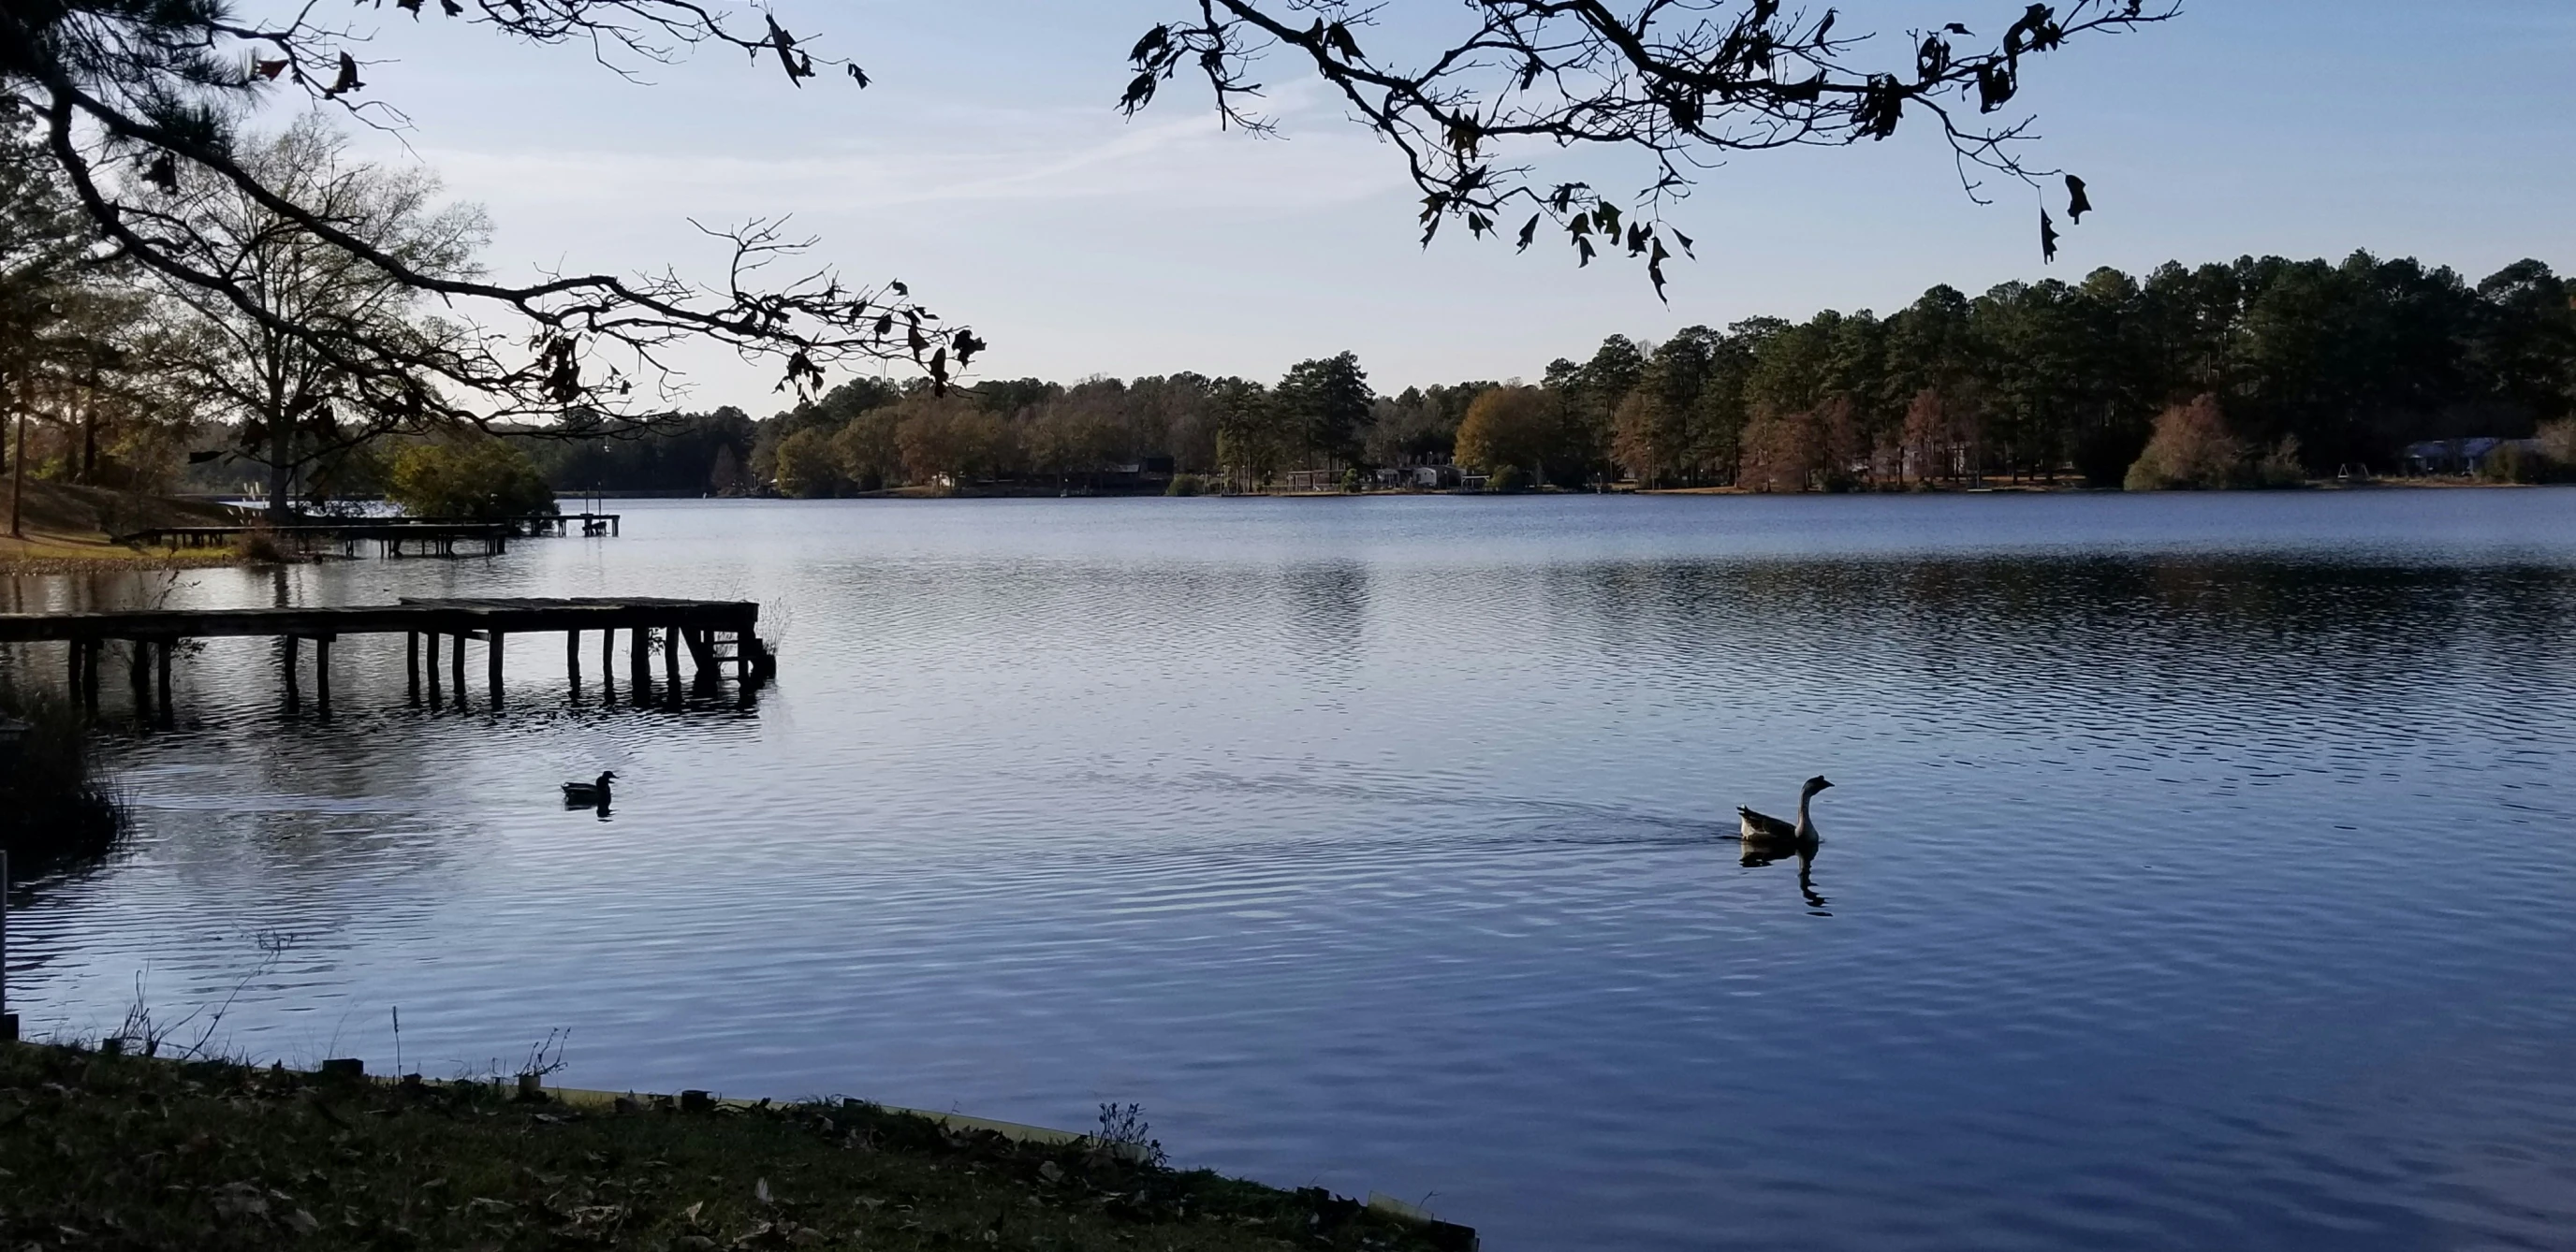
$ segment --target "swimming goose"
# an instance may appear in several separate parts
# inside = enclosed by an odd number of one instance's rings
[[[613,771],[602,772],[593,782],[567,782],[561,785],[565,802],[568,807],[595,807],[608,805],[611,798],[611,782],[616,776]]]
[[[1817,793],[1834,785],[1821,775],[1807,781],[1801,792],[1796,825],[1742,807],[1738,809],[1740,821],[1739,839],[1747,843],[1803,843],[1814,841],[1819,837],[1809,814],[1809,802]]]

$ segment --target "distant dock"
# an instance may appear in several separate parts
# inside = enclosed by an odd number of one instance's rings
[[[483,555],[502,555],[511,538],[579,533],[585,536],[618,536],[622,530],[622,515],[601,513],[570,514],[534,514],[490,520],[437,517],[371,518],[332,522],[297,522],[275,525],[259,522],[219,525],[188,525],[146,528],[115,537],[115,542],[172,549],[218,547],[232,544],[255,532],[266,533],[303,553],[334,546],[353,556],[362,546],[373,542],[385,558],[413,555],[456,556],[460,544],[473,543]]]
[[[774,660],[756,634],[759,606],[753,602],[624,597],[567,599],[405,599],[391,605],[317,608],[259,608],[0,615],[0,643],[64,643],[70,690],[85,710],[98,708],[103,654],[111,641],[127,644],[129,677],[139,710],[153,711],[165,725],[170,719],[173,653],[184,639],[264,636],[280,640],[287,703],[294,708],[301,700],[300,644],[312,642],[314,689],[321,713],[330,713],[332,644],[345,635],[404,634],[410,702],[465,707],[468,641],[482,642],[490,708],[503,706],[506,643],[511,636],[563,632],[569,681],[579,695],[584,632],[597,632],[603,695],[614,702],[617,641],[624,635],[630,697],[638,706],[655,702],[652,658],[658,650],[663,660],[661,703],[679,704],[681,654],[686,650],[698,686],[713,686],[730,669],[746,699],[774,673]],[[442,684],[442,659],[450,681]]]

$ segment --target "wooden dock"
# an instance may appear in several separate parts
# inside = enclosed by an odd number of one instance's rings
[[[412,555],[456,556],[459,543],[475,543],[483,556],[504,554],[511,538],[571,534],[576,525],[583,536],[615,536],[621,533],[621,514],[580,513],[576,514],[540,514],[489,520],[435,517],[394,517],[270,525],[260,522],[146,528],[115,537],[115,542],[168,549],[217,547],[233,544],[253,533],[266,533],[299,552],[310,552],[333,546],[352,556],[365,544],[374,543],[385,558]]]
[[[713,686],[730,668],[746,698],[774,674],[774,659],[756,635],[759,606],[752,602],[625,597],[566,599],[404,599],[390,605],[316,608],[261,608],[0,615],[0,643],[65,643],[66,670],[75,700],[94,713],[98,705],[103,652],[111,641],[129,644],[128,667],[138,709],[154,709],[165,724],[170,718],[173,653],[184,639],[264,637],[280,639],[288,707],[301,705],[301,643],[314,643],[314,685],[320,711],[330,712],[330,648],[342,635],[405,635],[409,699],[415,704],[466,706],[467,643],[482,642],[490,708],[503,706],[506,643],[512,636],[563,632],[569,681],[579,696],[584,632],[598,632],[603,695],[614,702],[617,643],[625,635],[630,696],[636,705],[654,703],[653,657],[662,655],[662,703],[680,703],[680,658],[685,649],[700,688]]]

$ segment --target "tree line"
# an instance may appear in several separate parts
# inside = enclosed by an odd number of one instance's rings
[[[2451,269],[2357,253],[2340,262],[2262,257],[2191,267],[2171,262],[2140,278],[2104,267],[2078,281],[2009,282],[1975,297],[1938,285],[1896,313],[1824,311],[1800,322],[1768,317],[1683,329],[1657,343],[1613,334],[1585,357],[1550,361],[1537,380],[1467,381],[1378,394],[1354,352],[1301,362],[1274,383],[1190,373],[1062,384],[1019,378],[948,390],[863,378],[758,422],[731,408],[692,418],[669,433],[548,453],[556,486],[822,497],[898,488],[1098,490],[1148,466],[1240,491],[1299,486],[1361,485],[1377,470],[1438,465],[1528,482],[1801,491],[2030,482],[2220,485],[2402,470],[2409,443],[2474,436],[2526,437],[2576,416],[2576,285],[2525,259],[2473,283]],[[2576,463],[2563,425],[2550,445]]]
[[[396,444],[454,446],[453,466],[415,455],[411,480],[449,482],[456,464],[519,472],[482,445],[516,427],[580,441],[628,435],[655,445],[730,430],[690,447],[552,454],[555,476],[678,478],[682,462],[711,490],[833,491],[901,479],[955,485],[980,475],[1098,477],[1112,455],[1184,462],[1259,486],[1296,461],[1305,480],[1456,447],[1474,425],[1446,388],[1405,392],[1391,416],[1348,355],[1306,364],[1274,385],[1187,376],[1122,384],[950,386],[988,345],[920,304],[900,279],[848,279],[770,215],[706,233],[729,257],[720,274],[561,272],[505,282],[478,259],[490,229],[478,208],[442,203],[434,176],[352,160],[330,117],[394,125],[406,59],[376,53],[413,23],[442,20],[523,45],[572,48],[628,76],[703,48],[741,51],[798,87],[819,74],[866,88],[870,72],[791,32],[763,7],[712,0],[540,0],[380,7],[385,29],[295,9],[247,26],[224,3],[60,0],[0,7],[0,392],[15,418],[6,467],[142,487],[168,484],[183,463],[230,487],[252,468],[272,516],[383,486]],[[2067,44],[2154,26],[2179,14],[2171,0],[2077,0],[2027,5],[2010,24],[1949,22],[1896,37],[1769,0],[1633,7],[1485,0],[1426,28],[1431,43],[1402,53],[1378,38],[1378,6],[1346,0],[1223,0],[1178,8],[1135,41],[1113,107],[1132,118],[1177,83],[1196,83],[1228,128],[1267,133],[1257,69],[1275,56],[1343,94],[1356,121],[1397,152],[1420,192],[1425,245],[1445,226],[1527,251],[1545,230],[1575,266],[1621,259],[1663,296],[1669,263],[1695,249],[1664,211],[1727,153],[1881,142],[1902,127],[1929,130],[1952,148],[1969,195],[1989,176],[2042,188],[2018,156],[2032,121],[2010,107],[2035,64]],[[723,344],[809,404],[741,444],[738,418],[674,417],[666,350],[683,343]],[[1548,149],[1625,152],[1650,175],[1627,200],[1541,172]],[[874,363],[921,379],[893,397],[857,384],[824,394],[831,377]],[[1594,431],[1552,434],[1598,475],[1613,455]],[[2082,178],[2054,173],[2070,227],[2093,208]],[[2037,244],[2053,260],[2061,235],[2044,210]],[[279,103],[303,114],[279,130],[257,125]],[[1497,413],[1577,403],[1563,390]]]

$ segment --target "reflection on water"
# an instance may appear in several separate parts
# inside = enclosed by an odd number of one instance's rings
[[[569,1027],[571,1079],[594,1086],[850,1095],[1076,1126],[1103,1100],[1139,1100],[1176,1156],[1275,1181],[1411,1196],[1513,1248],[2557,1247],[2576,1215],[2576,911],[2571,911],[2576,492],[2524,491],[2134,499],[1146,501],[630,505],[624,538],[530,543],[497,560],[387,562],[6,586],[15,606],[379,602],[397,596],[646,594],[759,599],[782,669],[756,710],[696,699],[681,711],[570,697],[556,648],[515,649],[505,710],[408,707],[399,638],[336,649],[333,723],[284,714],[267,645],[217,640],[181,662],[175,730],[119,732],[140,837],[110,864],[24,890],[11,996],[36,1031],[112,1027],[136,989],[173,1008],[213,1000],[256,971],[226,1023],[234,1046],[263,1056],[392,1059],[391,1010],[401,1007],[406,1054],[476,1065]],[[1821,845],[1750,865],[1731,811],[1822,771]],[[617,771],[614,816],[562,805],[561,782]],[[7,657],[8,681],[54,681],[56,655]]]

